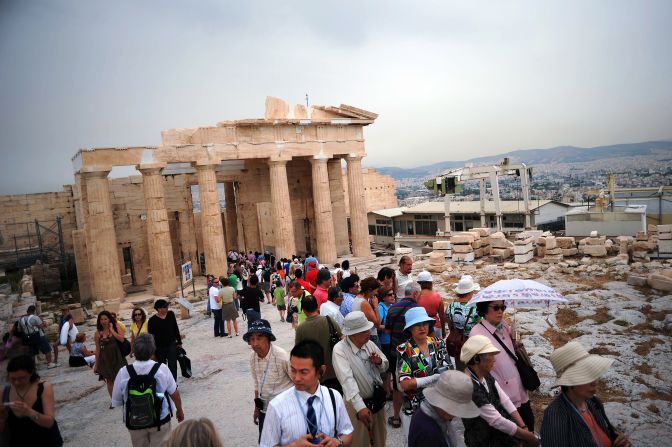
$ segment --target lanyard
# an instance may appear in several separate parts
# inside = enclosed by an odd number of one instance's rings
[[[578,416],[581,421],[585,424],[591,433],[592,436],[598,447],[602,447],[602,443],[600,438],[599,433],[595,433],[588,423],[586,422],[581,413],[573,403],[568,399],[564,393],[562,393],[562,396]],[[592,416],[592,412],[590,416],[594,421],[596,426],[600,426],[599,425],[596,420]],[[590,414],[590,411],[587,407],[587,410]]]
[[[268,370],[271,362],[271,358],[273,353],[272,348],[272,344],[269,348],[269,351],[267,364],[263,374],[260,380],[259,398],[260,397],[261,397]],[[259,362],[258,355],[256,360],[257,364]]]
[[[318,383],[318,387],[320,391],[320,410],[319,417],[316,412],[316,425],[317,433],[325,433],[320,430],[321,420],[324,409],[324,399],[322,389]],[[307,412],[307,406],[305,412],[302,404],[298,394],[295,387],[294,389],[294,394],[302,414],[306,423],[306,433],[310,434]],[[328,415],[327,418],[328,421]]]

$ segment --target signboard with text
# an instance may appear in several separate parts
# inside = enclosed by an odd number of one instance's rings
[[[189,261],[181,265],[182,275],[182,281],[183,285],[187,285],[191,283],[193,280],[192,264],[191,261]]]

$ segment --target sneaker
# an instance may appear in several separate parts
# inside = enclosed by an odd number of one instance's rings
[[[57,367],[60,366],[56,363],[52,363],[54,362],[50,363],[47,366],[48,369],[52,369]]]

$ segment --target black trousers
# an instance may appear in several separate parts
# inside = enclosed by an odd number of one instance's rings
[[[174,342],[167,346],[157,346],[155,353],[156,361],[160,363],[166,363],[173,376],[176,381],[177,377],[177,362],[176,343]]]
[[[212,309],[212,313],[214,314],[214,337],[222,336],[226,335],[224,327],[224,321],[222,317],[222,309]]]
[[[535,420],[531,405],[531,401],[527,400],[529,401],[524,404],[517,408],[517,409],[521,418],[530,431],[534,432],[535,428]]]

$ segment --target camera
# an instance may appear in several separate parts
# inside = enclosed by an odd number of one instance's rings
[[[264,412],[266,408],[266,400],[261,398],[255,398],[254,401],[255,406],[259,411]]]

